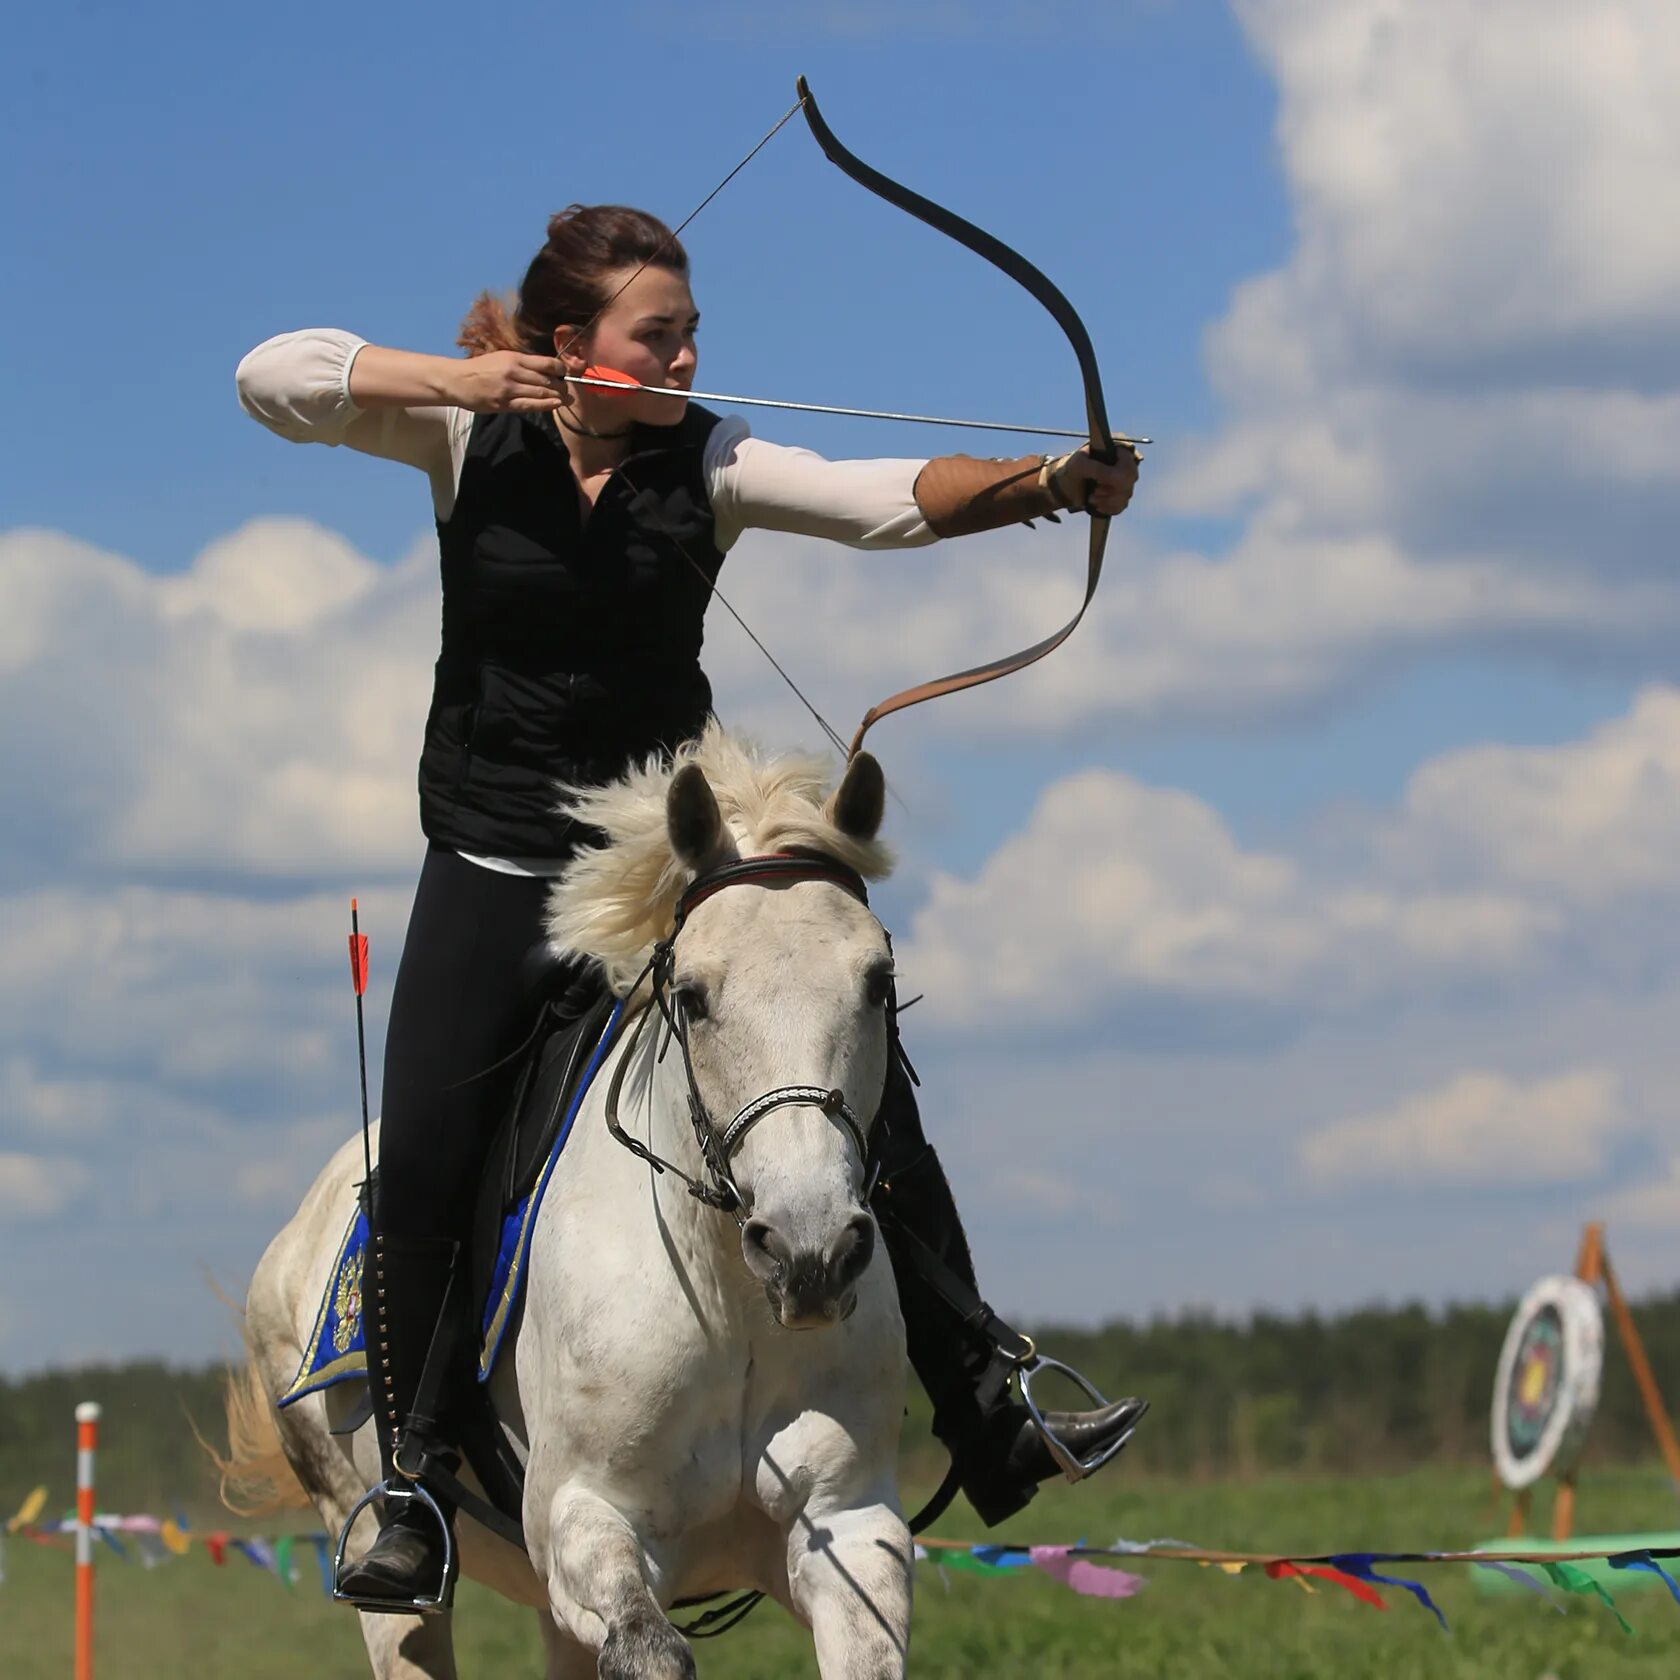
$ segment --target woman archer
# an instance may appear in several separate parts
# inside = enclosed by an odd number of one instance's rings
[[[419,768],[420,818],[428,844],[393,993],[385,1055],[374,1234],[383,1283],[369,1357],[382,1457],[389,1480],[458,1246],[469,1236],[476,1179],[507,1089],[476,1074],[508,1058],[530,1029],[529,955],[540,942],[546,885],[593,836],[553,811],[555,782],[600,783],[700,732],[712,705],[700,658],[703,616],[724,554],[745,528],[800,532],[867,549],[917,546],[1069,509],[1116,515],[1128,504],[1139,468],[1135,451],[1109,466],[1081,450],[1055,458],[832,461],[751,437],[745,424],[671,397],[567,383],[590,366],[608,366],[663,392],[693,387],[697,321],[684,249],[660,221],[630,208],[574,206],[554,217],[511,310],[486,292],[462,325],[463,358],[398,352],[328,328],[283,334],[252,349],[237,369],[239,400],[252,417],[291,441],[340,444],[420,468],[430,480],[442,560],[442,639]],[[1000,1352],[984,1315],[960,1316],[925,1276],[928,1252],[972,1289],[973,1271],[962,1226],[896,1055],[880,1109],[883,1185],[874,1206],[898,1283],[911,1362],[934,1402],[934,1424],[978,1513],[991,1525],[1020,1509],[1059,1467],[1027,1410],[995,1377]],[[339,1586],[366,1606],[404,1609],[440,1588],[443,1535],[429,1515],[405,1500]],[[1082,1457],[1103,1453],[1135,1425],[1142,1403],[1125,1400],[1098,1412],[1050,1414],[1058,1436]]]

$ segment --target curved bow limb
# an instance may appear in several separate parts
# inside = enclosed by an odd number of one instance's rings
[[[993,235],[865,163],[841,143],[825,121],[804,76],[797,78],[798,101],[814,138],[826,157],[858,184],[989,261],[1021,285],[1046,308],[1071,343],[1083,380],[1090,452],[1094,458],[1112,464],[1119,451],[1109,426],[1101,378],[1087,328],[1067,298],[1041,270]],[[881,718],[913,704],[1013,674],[1056,650],[1072,633],[1084,616],[1099,583],[1110,523],[1108,516],[1091,514],[1086,593],[1074,617],[1058,631],[1018,653],[905,689],[870,708],[853,738],[848,755],[855,757],[869,728]]]

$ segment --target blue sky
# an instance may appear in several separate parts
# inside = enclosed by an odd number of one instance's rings
[[[923,1005],[912,1042],[994,1300],[1035,1317],[1495,1294],[1569,1259],[1577,1222],[1604,1213],[1630,1276],[1656,1286],[1680,1272],[1680,1150],[1669,1104],[1680,783],[1672,528],[1679,497],[1680,234],[1652,213],[1680,160],[1668,81],[1680,26],[1638,5],[1281,0],[1088,6],[881,4],[499,8],[492,26],[432,7],[36,11],[9,35],[1,364],[17,402],[0,465],[0,764],[14,793],[0,860],[9,931],[0,985],[0,1274],[0,1363],[6,1370],[101,1354],[206,1355],[230,1340],[200,1268],[234,1291],[355,1109],[339,906],[360,891],[388,983],[420,847],[410,790],[436,617],[425,484],[402,466],[279,442],[239,413],[231,373],[246,348],[292,326],[342,325],[381,343],[444,352],[477,290],[514,284],[552,211],[573,200],[632,202],[679,221],[787,108],[804,72],[838,135],[868,160],[1001,235],[1058,281],[1091,326],[1115,423],[1158,439],[1086,626],[1036,672],[881,726],[902,868],[881,898]],[[1079,380],[1060,333],[1014,284],[844,180],[794,120],[686,232],[702,314],[702,387],[830,402],[1078,425]],[[881,557],[750,535],[731,556],[723,587],[842,728],[889,688],[1050,630],[1077,600],[1084,542],[1066,526]],[[810,745],[810,723],[719,613],[708,653],[724,715],[776,743]],[[749,411],[760,434],[840,456],[1014,447],[1006,439]],[[1049,1104],[1062,1120],[1023,1168],[1015,1131]]]

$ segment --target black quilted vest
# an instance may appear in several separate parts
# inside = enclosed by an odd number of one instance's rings
[[[500,414],[475,416],[451,516],[438,526],[442,564],[442,641],[419,773],[422,830],[431,841],[465,852],[514,857],[562,857],[593,836],[553,812],[555,780],[596,784],[618,777],[634,760],[697,735],[710,711],[711,689],[699,665],[703,616],[723,557],[716,547],[701,456],[717,416],[691,403],[678,427],[635,427],[629,452],[585,520],[563,443],[548,415]]]

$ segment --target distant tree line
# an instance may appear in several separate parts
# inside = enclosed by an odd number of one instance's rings
[[[1154,1406],[1128,1452],[1133,1468],[1164,1474],[1223,1477],[1277,1470],[1344,1472],[1399,1469],[1426,1463],[1491,1462],[1490,1417],[1495,1366],[1516,1303],[1457,1306],[1436,1313],[1419,1305],[1367,1309],[1336,1316],[1259,1314],[1238,1323],[1199,1313],[1041,1338],[1110,1394],[1139,1393]],[[1633,1377],[1607,1311],[1603,1388],[1586,1464],[1648,1460],[1656,1450]],[[1675,1427],[1680,1424],[1680,1291],[1635,1303],[1634,1318]]]
[[[1430,1310],[1418,1305],[1291,1317],[1263,1314],[1239,1322],[1200,1314],[1043,1333],[1044,1346],[1084,1370],[1106,1393],[1147,1395],[1154,1408],[1127,1454],[1133,1471],[1196,1478],[1238,1478],[1270,1470],[1345,1473],[1394,1470],[1427,1463],[1488,1463],[1490,1456],[1488,1419],[1496,1360],[1514,1303]],[[140,1362],[0,1379],[0,1522],[36,1484],[48,1484],[53,1512],[70,1507],[74,1498],[74,1406],[84,1399],[103,1404],[98,1496],[101,1508],[208,1514],[215,1505],[215,1475],[191,1428],[220,1441],[222,1370]],[[1588,1454],[1588,1466],[1650,1459],[1655,1450],[1631,1374],[1609,1318],[1603,1395]],[[1636,1303],[1635,1317],[1676,1427],[1680,1418],[1680,1290]],[[925,1438],[926,1402],[917,1395],[907,1424],[906,1445],[914,1452]],[[1046,1404],[1075,1403],[1044,1392]]]

